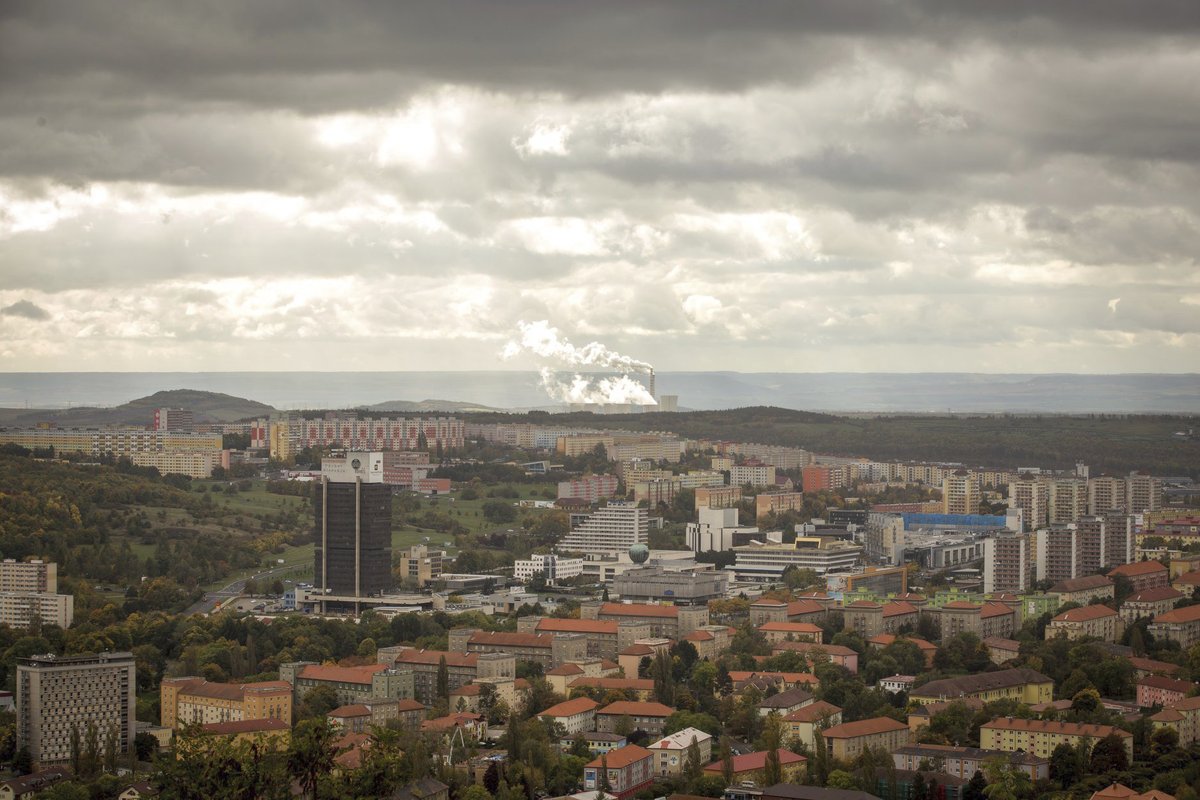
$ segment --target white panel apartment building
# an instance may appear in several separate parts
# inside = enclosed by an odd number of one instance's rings
[[[618,486],[618,479],[615,475],[607,474],[583,475],[573,480],[559,482],[557,488],[557,495],[558,499],[571,498],[583,499],[590,503],[594,503],[602,499],[613,497],[616,493]]]
[[[635,544],[646,544],[648,540],[648,512],[631,501],[610,501],[606,506],[601,508],[568,533],[557,545],[558,551],[582,553],[590,555],[617,555],[625,552]]]
[[[56,593],[58,588],[57,583],[57,563],[38,560],[23,562],[5,558],[0,564],[0,592]]]
[[[741,486],[748,484],[755,486],[774,486],[776,477],[776,467],[768,465],[734,465],[730,470],[730,485]]]

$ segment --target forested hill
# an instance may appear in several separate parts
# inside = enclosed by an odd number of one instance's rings
[[[888,460],[940,461],[1000,467],[1038,466],[1067,468],[1082,460],[1095,472],[1123,473],[1140,468],[1157,474],[1200,476],[1200,438],[1175,435],[1181,431],[1200,428],[1200,417],[1091,415],[905,416],[846,417],[769,407],[749,407],[729,410],[622,415],[568,414],[552,416],[537,412],[526,415],[469,415],[473,421],[520,421],[641,430],[671,431],[690,438],[707,438],[802,447],[816,452]]]
[[[228,422],[260,416],[266,416],[275,410],[271,406],[252,400],[221,393],[190,389],[164,390],[111,408],[93,407],[78,407],[67,409],[0,409],[0,424],[17,425],[30,425],[51,420],[61,427],[116,425],[144,426],[153,423],[155,408],[184,408],[192,411],[199,421]]]

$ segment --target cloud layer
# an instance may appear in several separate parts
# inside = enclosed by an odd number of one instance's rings
[[[126,3],[116,7],[50,2],[9,3],[0,12],[0,369],[489,369],[521,319],[544,319],[575,340],[596,340],[664,369],[982,371],[1200,371],[1200,87],[1200,6],[1191,2],[900,2],[606,4],[517,0],[504,3]]]

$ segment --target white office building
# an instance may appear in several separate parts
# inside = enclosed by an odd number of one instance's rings
[[[528,559],[515,560],[514,565],[514,578],[518,580],[527,581],[539,574],[544,574],[547,584],[554,585],[559,581],[577,577],[583,574],[584,568],[584,559],[566,557],[555,554],[534,554]]]
[[[781,580],[784,571],[793,566],[799,569],[811,569],[822,576],[830,572],[851,572],[863,555],[863,547],[846,541],[819,537],[798,537],[794,544],[774,543],[755,543],[745,546],[733,548],[736,555],[736,561],[733,569],[736,580],[772,582]]]

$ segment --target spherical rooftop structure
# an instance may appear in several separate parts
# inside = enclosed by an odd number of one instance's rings
[[[631,546],[628,552],[629,556],[633,563],[638,564],[643,564],[649,559],[650,551],[646,544],[639,543]]]

